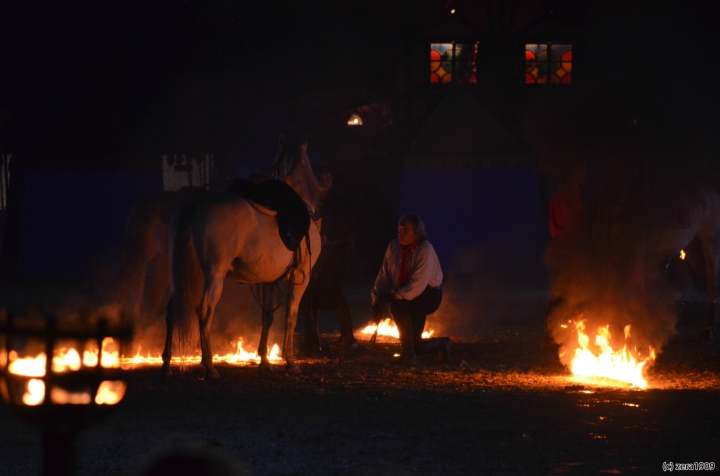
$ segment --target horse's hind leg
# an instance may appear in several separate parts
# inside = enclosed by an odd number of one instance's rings
[[[269,334],[269,330],[274,320],[274,315],[272,311],[274,303],[274,290],[275,288],[273,284],[266,283],[260,285],[262,298],[262,329],[260,342],[258,348],[258,353],[261,360],[259,365],[259,369],[265,371],[272,371],[272,367],[267,357],[268,352],[267,345]]]
[[[206,273],[207,279],[204,293],[199,308],[199,318],[200,340],[202,352],[202,358],[201,363],[206,369],[205,379],[210,379],[221,378],[213,366],[212,359],[213,355],[211,350],[210,335],[210,329],[216,305],[222,292],[224,276]]]

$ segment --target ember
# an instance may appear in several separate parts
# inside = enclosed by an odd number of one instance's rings
[[[363,334],[373,335],[377,329],[378,336],[384,336],[388,337],[399,338],[399,332],[395,324],[390,322],[391,318],[386,318],[377,325],[373,322],[371,322],[360,332]],[[433,330],[422,332],[422,338],[425,339],[430,338],[434,332]]]
[[[629,383],[634,387],[646,389],[648,385],[643,375],[646,364],[655,360],[656,356],[653,346],[649,346],[649,355],[642,359],[636,347],[633,351],[628,350],[626,342],[620,351],[613,349],[610,343],[611,335],[608,325],[599,327],[596,332],[594,344],[591,349],[590,338],[585,332],[585,320],[580,320],[576,322],[570,321],[575,326],[578,336],[578,347],[574,351],[574,356],[570,364],[570,369],[573,375],[588,378],[600,378]],[[627,325],[624,329],[625,341],[629,338],[631,326]],[[562,356],[566,349],[561,349]]]

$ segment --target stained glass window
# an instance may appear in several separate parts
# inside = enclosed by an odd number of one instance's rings
[[[477,83],[476,70],[477,44],[463,43],[430,43],[430,83],[450,83],[454,81],[462,83]]]
[[[526,68],[525,83],[530,84],[570,84],[572,81],[572,45],[566,44],[527,44],[525,52]]]

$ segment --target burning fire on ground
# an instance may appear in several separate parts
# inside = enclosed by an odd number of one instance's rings
[[[55,351],[52,360],[52,369],[56,374],[79,370],[83,367],[96,367],[101,358],[101,367],[110,368],[144,365],[162,365],[162,357],[148,354],[144,357],[140,354],[141,346],[138,347],[137,354],[133,357],[121,356],[115,348],[113,338],[106,338],[102,343],[103,351],[99,360],[98,350],[84,350],[81,355],[76,348],[60,348]],[[13,374],[30,377],[44,377],[46,372],[46,354],[42,352],[35,356],[20,358],[14,349],[8,356],[8,371]],[[95,397],[95,404],[116,404],[123,398],[126,388],[125,382],[120,381],[102,381]],[[223,355],[215,354],[212,361],[236,364],[259,363],[261,359],[256,352],[249,352],[243,349],[241,338],[236,343],[237,349],[235,353]],[[89,404],[92,399],[90,392],[68,392],[59,388],[53,388],[50,398],[55,404]],[[32,406],[42,404],[45,397],[45,383],[39,378],[30,378],[27,384],[25,393],[22,398],[24,404]],[[202,360],[200,355],[188,357],[172,357],[172,363],[198,363]],[[278,361],[282,359],[278,345],[274,344],[268,355],[269,361]]]
[[[373,322],[369,323],[361,332],[362,334],[373,335],[377,328],[378,336],[399,338],[399,332],[395,324],[390,322],[391,318],[386,318],[377,325]],[[434,332],[433,330],[422,332],[422,338],[425,339],[430,338]]]
[[[591,342],[590,332],[586,334],[586,322],[583,318],[576,321],[569,320],[570,326],[574,326],[577,333],[577,343],[578,347],[574,349],[569,368],[573,375],[584,378],[599,378],[628,383],[635,387],[646,389],[648,385],[644,375],[645,370],[656,360],[655,348],[648,346],[648,353],[646,357],[642,357],[642,353],[635,346],[631,351],[628,347],[627,339],[630,337],[631,325],[626,325],[624,329],[624,343],[622,349],[613,348],[611,344],[611,336],[609,325],[597,327],[594,337],[594,342]],[[569,350],[563,347],[560,351],[560,357],[564,356]],[[568,328],[568,325],[564,324],[560,327]]]

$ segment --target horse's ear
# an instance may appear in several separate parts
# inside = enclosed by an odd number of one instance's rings
[[[282,152],[285,148],[286,141],[285,136],[284,134],[280,134],[278,141],[278,148],[279,152]]]

